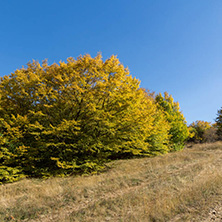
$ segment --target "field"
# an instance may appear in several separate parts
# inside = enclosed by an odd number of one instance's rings
[[[222,210],[222,143],[218,143],[196,145],[177,152],[151,158],[145,158],[126,160],[120,160],[109,163],[106,170],[98,175],[72,177],[64,178],[53,178],[45,180],[35,179],[26,179],[12,184],[0,185],[0,221],[82,221],[86,222],[97,221],[123,221],[127,222],[142,221],[208,221],[215,219],[215,221],[222,221],[221,208]]]

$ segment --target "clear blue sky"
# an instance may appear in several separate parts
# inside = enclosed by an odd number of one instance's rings
[[[26,64],[33,59],[41,61],[47,57],[49,63],[58,62],[71,56],[75,57],[88,53],[94,56],[100,51],[105,59],[113,54],[117,55],[121,62],[130,69],[132,75],[140,79],[142,87],[158,92],[166,91],[173,95],[174,99],[180,103],[181,109],[189,123],[196,120],[214,121],[217,111],[222,105],[222,0],[111,0],[84,0],[80,1],[74,0],[40,0],[36,1],[19,0],[0,1],[0,76],[7,75]]]

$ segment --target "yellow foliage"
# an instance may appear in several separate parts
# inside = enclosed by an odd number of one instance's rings
[[[178,120],[179,113],[179,104],[173,102],[172,97],[166,94],[164,99],[160,99],[166,106],[168,111],[157,104],[153,96],[140,88],[140,81],[130,75],[129,70],[122,65],[115,55],[104,61],[99,53],[94,59],[89,55],[80,56],[76,59],[68,57],[67,62],[61,62],[57,64],[48,65],[46,60],[41,64],[35,61],[7,76],[1,78],[0,87],[0,142],[2,146],[0,150],[0,163],[8,167],[19,166],[25,175],[38,176],[52,175],[82,171],[87,172],[88,169],[94,169],[110,159],[130,157],[134,155],[154,155],[169,152],[169,143],[172,137],[171,130],[176,128],[174,123]]]

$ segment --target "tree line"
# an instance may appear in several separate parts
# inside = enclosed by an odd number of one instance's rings
[[[163,95],[152,93],[140,87],[140,81],[132,77],[128,69],[123,66],[115,55],[104,61],[99,53],[94,59],[89,55],[80,56],[76,59],[68,58],[66,62],[61,62],[57,64],[48,65],[46,60],[41,65],[38,61],[29,62],[27,66],[1,78],[0,83],[0,183],[16,181],[24,177],[46,177],[58,175],[62,176],[83,173],[95,172],[102,169],[105,163],[111,160],[144,156],[152,156],[166,153],[182,149],[189,135],[189,131],[184,117],[180,110],[179,103],[174,101],[171,95],[167,93]]]

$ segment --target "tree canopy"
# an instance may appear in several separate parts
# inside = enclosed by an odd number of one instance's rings
[[[41,64],[35,61],[7,76],[1,78],[0,89],[0,182],[9,182],[27,176],[47,177],[51,175],[66,175],[85,172],[95,171],[99,169],[109,160],[143,155],[148,156],[164,153],[181,148],[188,134],[184,118],[179,109],[178,103],[173,102],[172,96],[165,94],[165,98],[160,94],[155,97],[140,87],[140,81],[130,75],[129,70],[123,66],[115,56],[103,61],[100,54],[93,58],[89,55],[80,56],[76,60],[68,57],[67,62],[61,62],[57,64],[48,65],[46,60]]]

